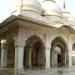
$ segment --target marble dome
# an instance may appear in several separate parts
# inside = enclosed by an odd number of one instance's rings
[[[40,13],[42,12],[42,8],[40,2],[37,0],[26,0],[20,1],[22,0],[16,0],[15,3],[16,1],[14,10],[19,10],[19,9],[23,10],[27,10],[30,11],[30,10],[35,12]]]
[[[43,15],[53,15],[58,16],[62,16],[62,11],[60,7],[58,6],[56,2],[52,1],[48,1],[50,0],[46,1],[43,1],[42,6],[42,7],[44,11],[43,10]]]

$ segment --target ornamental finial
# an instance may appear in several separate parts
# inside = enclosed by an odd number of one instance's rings
[[[65,0],[64,1],[63,7],[65,10],[66,6]]]

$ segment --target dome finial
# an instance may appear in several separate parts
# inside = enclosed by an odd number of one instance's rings
[[[65,10],[66,6],[65,0],[64,1],[63,9],[64,8]]]

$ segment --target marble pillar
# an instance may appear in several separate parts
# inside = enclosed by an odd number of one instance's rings
[[[46,69],[50,69],[50,48],[46,48],[45,51],[45,59],[46,57],[45,67]]]
[[[20,45],[15,45],[15,68],[22,69],[23,69],[23,63],[24,51],[24,46]]]
[[[7,66],[7,47],[6,49],[5,44],[1,44],[1,66],[3,67]]]

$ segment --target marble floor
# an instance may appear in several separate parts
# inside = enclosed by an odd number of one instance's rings
[[[0,68],[0,75],[75,75],[75,68],[59,68],[47,70],[41,69],[43,70],[39,69],[31,69],[19,70],[11,68]]]

